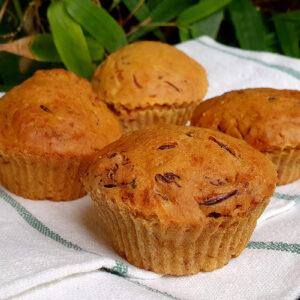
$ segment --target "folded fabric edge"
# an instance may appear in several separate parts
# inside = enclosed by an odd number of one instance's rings
[[[34,284],[30,283],[35,281],[34,277],[30,276],[30,280],[27,278],[23,278],[10,284],[7,287],[3,286],[0,290],[5,288],[7,290],[12,289],[13,295],[17,295],[15,286],[23,287],[25,282],[30,282],[23,291],[22,289],[17,293],[25,292],[24,291],[39,285],[43,284],[78,273],[82,273],[97,270],[101,270],[115,274],[119,276],[139,279],[153,279],[161,277],[163,276],[148,271],[142,270],[130,265],[130,267],[122,262],[107,258],[101,256],[101,264],[97,258],[98,264],[86,270],[87,267],[86,262],[79,264],[84,266],[79,269],[76,269],[76,265],[71,265],[74,269],[70,274],[70,271],[62,277],[61,275],[57,277],[58,269],[52,270],[47,269],[43,272],[39,272],[36,276],[38,279]],[[65,246],[74,250],[80,251],[98,256],[101,255],[87,252],[77,245],[67,241],[51,230],[43,224],[36,218],[23,206],[6,192],[0,188],[0,196],[14,208],[16,209],[18,213],[30,226],[39,231],[48,237]],[[277,247],[272,246],[274,243],[269,245],[263,242],[258,242],[250,241],[247,247],[249,249],[259,249],[278,250],[291,252],[286,243],[276,243]],[[275,193],[274,197],[292,199],[298,199],[299,195],[292,195],[277,193]],[[39,224],[39,228],[44,227],[47,229],[42,232],[31,224]],[[43,273],[47,274],[48,278],[43,281],[39,281],[43,278]],[[34,218],[34,222],[30,223],[30,218]],[[299,248],[299,244],[292,244]],[[290,204],[295,201],[288,201]],[[66,265],[60,268],[65,269]],[[51,275],[53,271],[55,274]],[[297,253],[297,251],[291,251]]]
[[[85,273],[97,270],[103,265],[103,259],[99,258],[96,258],[88,262],[85,261],[80,263],[74,264],[64,265],[58,268],[48,269],[41,272],[37,272],[36,274],[21,278],[12,282],[9,282],[5,284],[1,284],[0,291],[0,299],[4,299],[6,298],[15,296],[38,286],[62,279],[69,276],[76,274]],[[105,262],[106,265],[113,267],[113,261],[111,262]]]

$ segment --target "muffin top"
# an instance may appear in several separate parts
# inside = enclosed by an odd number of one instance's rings
[[[222,218],[228,216],[244,215],[247,210],[268,198],[273,194],[277,179],[277,175],[274,166],[265,156],[242,141],[216,131],[202,128],[170,125],[151,127],[124,135],[117,141],[102,149],[92,164],[83,180],[87,192],[99,201],[106,199],[115,202],[121,207],[131,210],[135,216],[150,219],[158,219],[162,222],[173,222],[177,224],[204,224],[213,218]]]
[[[280,90],[268,88],[256,88],[250,89],[232,91],[206,101],[200,104],[196,109],[192,117],[191,124],[195,126],[210,128],[221,131],[234,137],[243,139],[252,146],[263,152],[268,152],[293,148],[300,148],[300,91],[292,90]]]
[[[74,156],[91,154],[117,139],[121,136],[121,130],[118,121],[103,102],[99,101],[87,80],[78,77],[72,72],[60,69],[37,71],[32,77],[10,91],[0,101],[0,148],[2,152],[13,151],[25,153],[31,153],[43,155],[50,154]]]
[[[194,60],[179,50],[172,46],[160,42],[145,41],[133,43],[118,50],[109,56],[96,70],[93,77],[92,84],[100,99],[110,104],[117,110],[125,109],[144,108],[155,105],[176,105],[181,106],[185,104],[200,101],[204,97],[208,86],[206,73],[203,67]]]

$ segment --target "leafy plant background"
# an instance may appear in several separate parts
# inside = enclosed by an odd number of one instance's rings
[[[273,52],[300,58],[299,44],[300,32],[300,0],[163,0],[115,0],[111,1],[97,0],[58,0],[54,1],[40,0],[0,0],[0,91],[7,91],[30,76],[38,69],[45,69],[57,67],[66,68],[85,78],[90,79],[94,69],[108,54],[129,43],[139,40],[159,40],[170,44],[174,44],[201,36],[206,35],[222,43],[244,49]]]

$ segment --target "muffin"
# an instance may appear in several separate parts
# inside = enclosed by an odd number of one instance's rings
[[[286,184],[294,181],[300,178],[300,91],[290,90],[279,90],[268,88],[249,89],[232,91],[204,102],[197,107],[192,117],[191,124],[196,126],[215,129],[240,139],[244,139],[248,144],[265,154],[275,165],[277,169],[279,180],[278,185]]]
[[[0,183],[10,191],[25,198],[36,199],[47,199],[55,201],[76,199],[86,194],[79,178],[83,175],[96,152],[121,136],[121,129],[117,119],[104,104],[97,97],[92,90],[90,83],[86,80],[78,77],[71,72],[60,69],[37,71],[32,77],[10,91],[0,100]]]
[[[267,205],[276,185],[276,172],[272,163],[263,155],[242,141],[209,129],[171,125],[161,125],[139,130],[123,136],[117,141],[101,150],[83,178],[85,187],[97,207],[101,227],[110,234],[115,250],[135,266],[158,273],[174,275],[188,275],[203,271],[211,271],[226,265],[232,257],[238,256],[244,249],[256,225],[256,221]]]
[[[140,129],[154,124],[165,123],[183,125],[189,120],[196,105],[200,103],[206,92],[208,86],[206,72],[202,66],[182,52],[174,47],[160,42],[143,41],[134,43],[118,50],[109,56],[96,70],[93,77],[92,82],[93,87],[100,99],[106,103],[119,119],[124,132]]]

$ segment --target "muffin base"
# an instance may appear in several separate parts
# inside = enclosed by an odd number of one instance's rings
[[[30,154],[26,155],[18,154],[7,156],[3,154],[0,157],[0,181],[3,186],[11,192],[22,197],[34,200],[38,200],[45,199],[53,201],[66,201],[76,199],[85,195],[86,193],[80,180],[81,177],[87,168],[89,160],[86,159],[82,161],[74,158],[50,157],[40,157]]]
[[[166,105],[162,106],[156,106],[148,108],[143,109],[143,108],[129,111],[127,110],[118,111],[118,112],[114,109],[112,109],[116,114],[119,119],[122,129],[123,133],[133,131],[154,125],[159,124],[168,124],[185,125],[190,119],[195,108],[199,103],[194,103],[186,106],[174,107]],[[112,106],[108,105],[110,108]]]
[[[246,212],[244,216],[234,217],[223,217],[209,221],[205,226],[193,225],[181,227],[175,224],[166,225],[155,219],[148,220],[141,217],[135,216],[126,208],[119,207],[115,202],[109,200],[95,201],[100,219],[100,226],[110,234],[115,250],[130,263],[140,268],[156,272],[156,273],[173,275],[178,276],[195,274],[201,271],[212,271],[227,264],[232,257],[237,257],[244,249],[248,242],[256,225],[257,220],[269,202],[268,198],[255,207]]]
[[[264,153],[273,163],[276,166],[278,175],[278,184],[276,185],[284,185],[292,182],[300,178],[300,149],[290,149],[288,150],[268,152]]]

